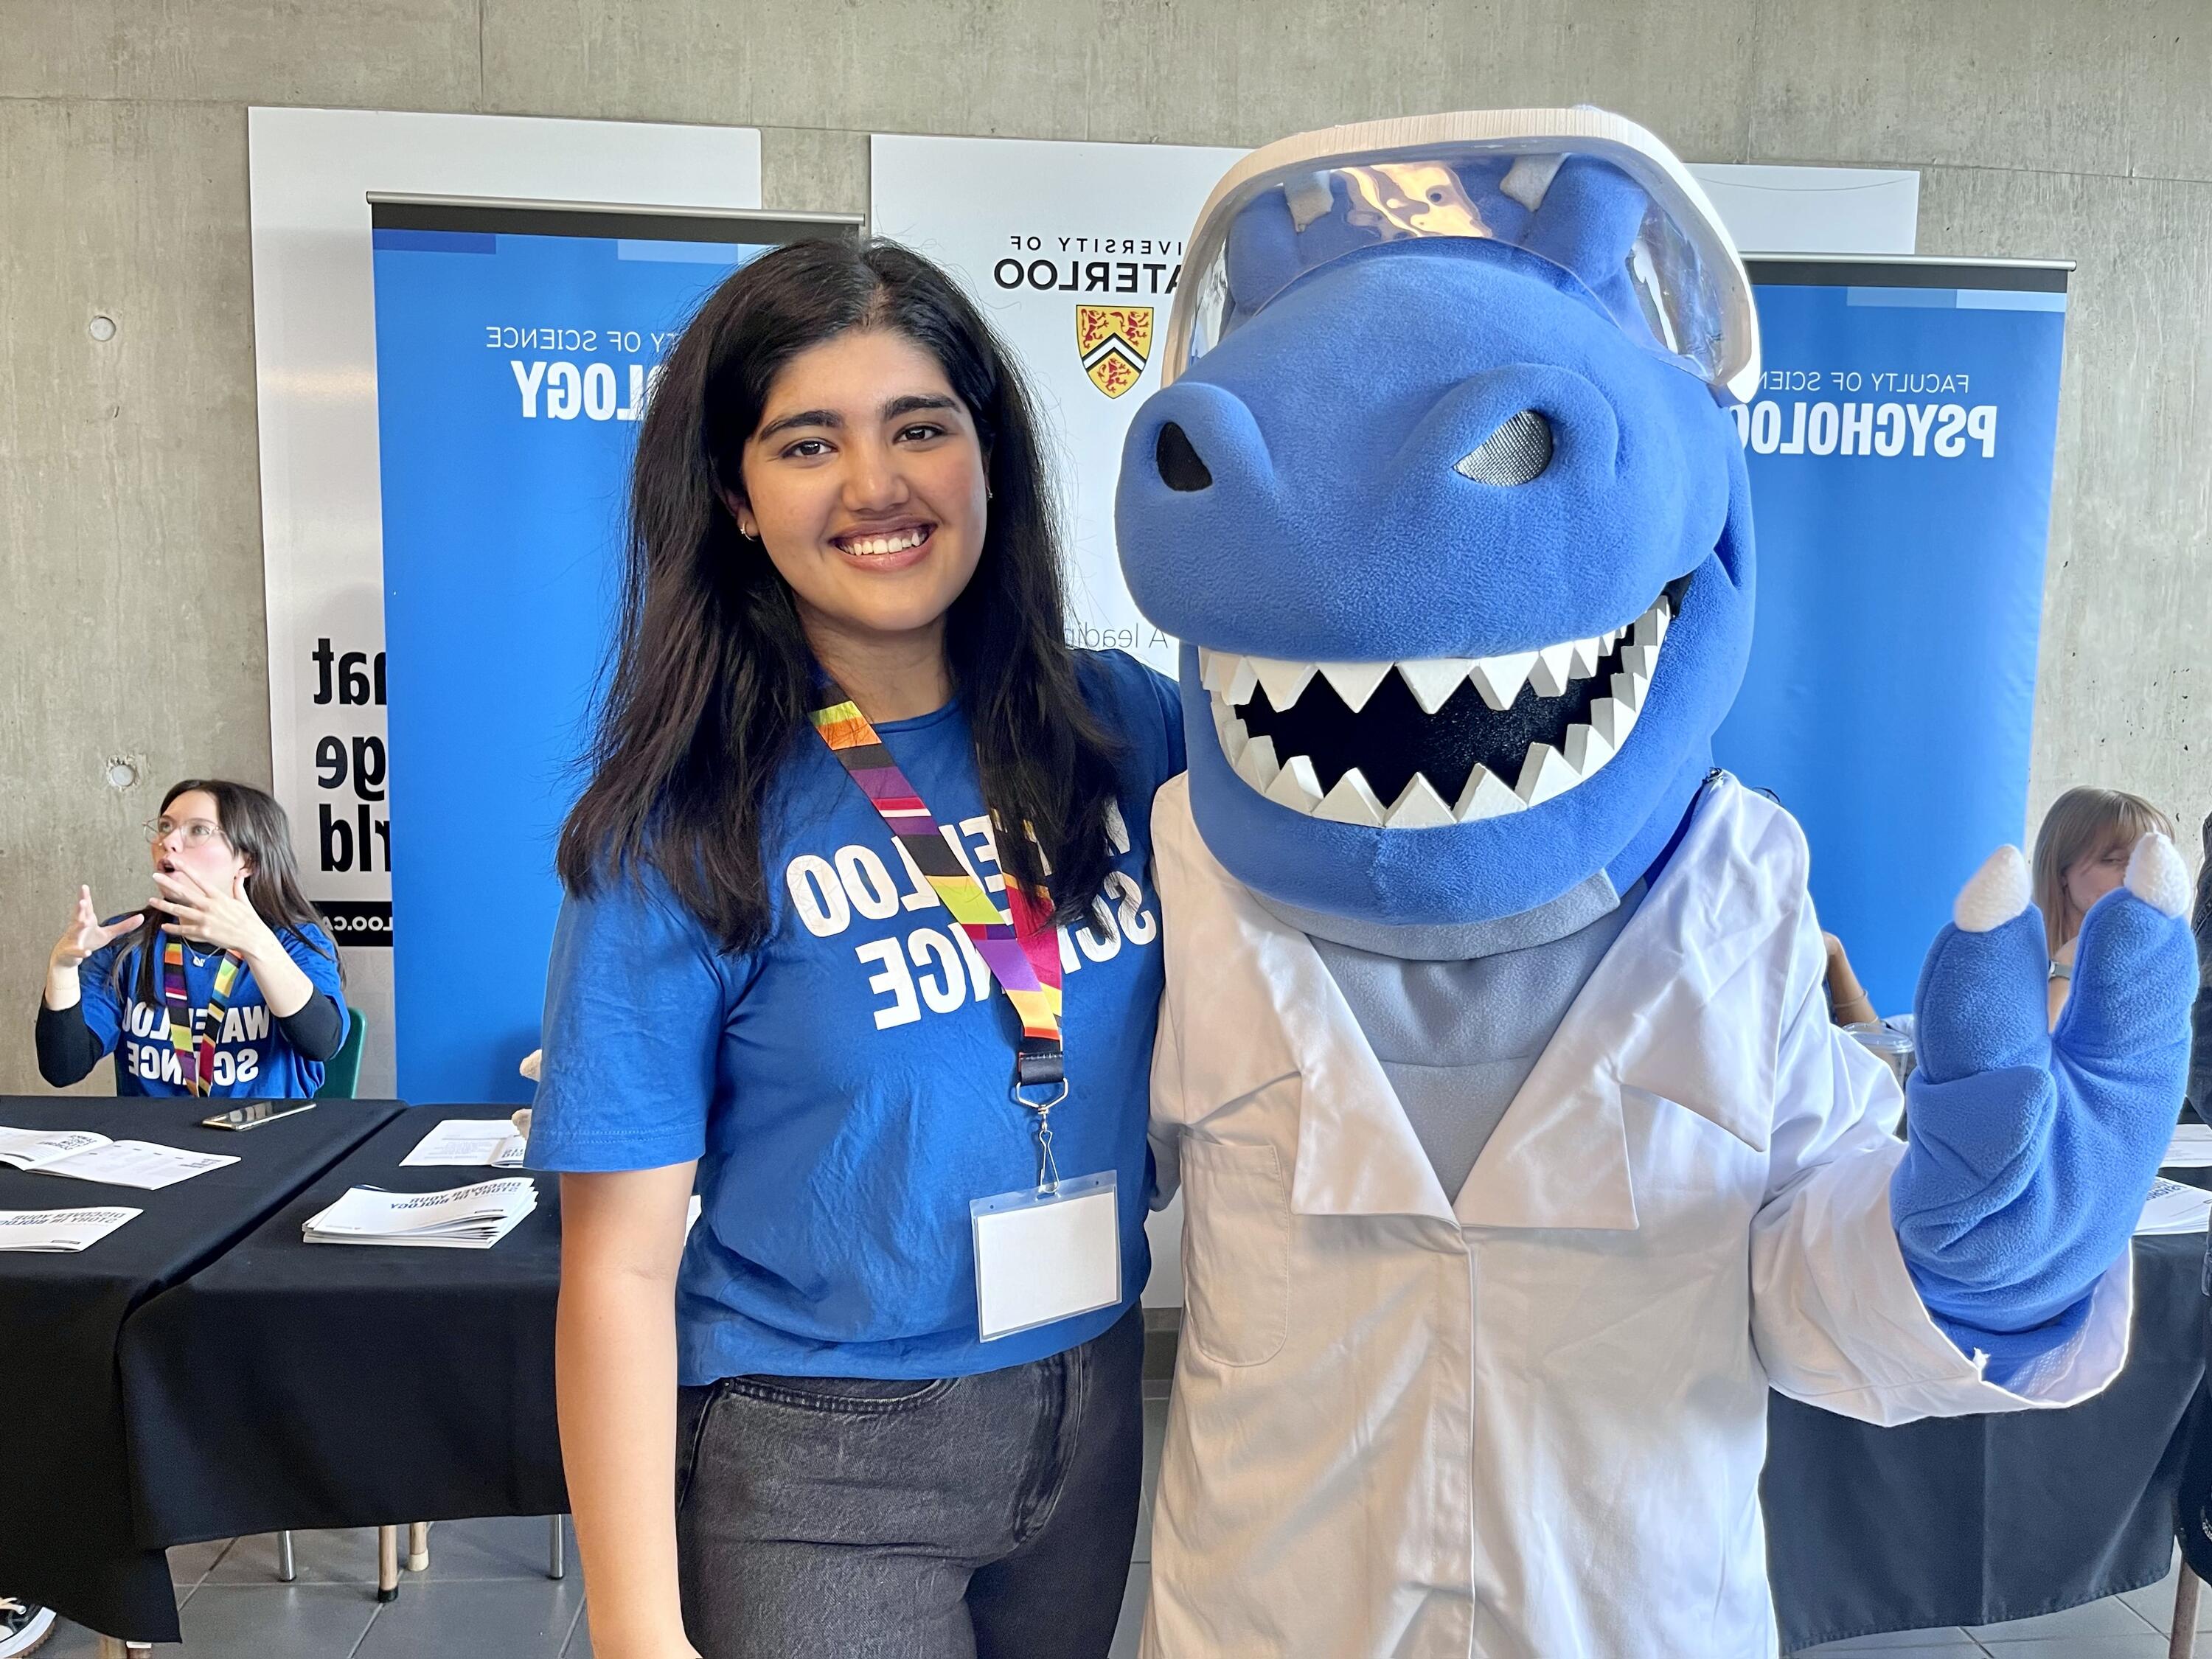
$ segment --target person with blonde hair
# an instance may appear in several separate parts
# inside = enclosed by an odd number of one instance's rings
[[[2070,988],[2076,943],[2087,910],[2097,900],[2122,885],[2134,848],[2142,836],[2154,831],[2172,838],[2172,823],[2160,808],[2130,793],[2080,786],[2064,793],[2049,807],[2037,835],[2033,860],[2033,898],[2043,917],[2051,958],[2049,1018],[2055,1027]]]

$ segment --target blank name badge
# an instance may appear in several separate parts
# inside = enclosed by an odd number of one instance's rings
[[[1109,1171],[1060,1183],[1056,1192],[1018,1191],[971,1201],[980,1334],[987,1341],[1115,1304],[1121,1299],[1116,1176]]]

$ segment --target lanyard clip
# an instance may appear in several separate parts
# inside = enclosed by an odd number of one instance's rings
[[[1069,1088],[1065,1079],[1056,1079],[1049,1084],[1026,1084],[1018,1079],[1010,1088],[1010,1097],[1014,1103],[1042,1117],[1067,1097]],[[1045,1088],[1052,1090],[1048,1097],[1041,1099],[1031,1097],[1024,1090]]]
[[[1063,1078],[1047,1083],[1025,1083],[1018,1076],[1010,1087],[1010,1097],[1018,1105],[1035,1114],[1038,1157],[1037,1194],[1040,1197],[1056,1196],[1060,1181],[1053,1150],[1053,1133],[1048,1118],[1053,1109],[1068,1097],[1068,1085]],[[1025,1088],[1052,1090],[1048,1098],[1036,1099],[1024,1092]]]

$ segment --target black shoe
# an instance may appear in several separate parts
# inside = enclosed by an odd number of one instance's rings
[[[0,1595],[0,1659],[15,1659],[43,1645],[54,1627],[55,1615],[51,1609],[24,1601],[18,1598]]]

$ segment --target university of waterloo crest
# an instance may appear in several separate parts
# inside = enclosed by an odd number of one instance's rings
[[[1109,398],[1118,398],[1137,384],[1149,356],[1152,338],[1154,308],[1151,307],[1078,304],[1075,311],[1078,351],[1091,382]]]

